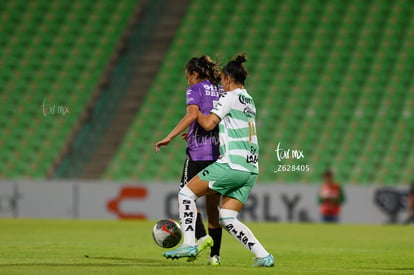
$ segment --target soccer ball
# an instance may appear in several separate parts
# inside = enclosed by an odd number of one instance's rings
[[[171,248],[175,246],[180,242],[182,235],[181,229],[178,223],[171,219],[162,219],[155,224],[152,231],[153,238],[156,244],[161,247],[164,248]]]

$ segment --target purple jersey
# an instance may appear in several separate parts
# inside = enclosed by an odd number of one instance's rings
[[[217,160],[219,153],[219,146],[218,127],[217,127],[211,131],[207,131],[199,125],[197,121],[194,121],[189,127],[187,146],[187,153],[192,161],[211,160]],[[186,96],[186,105],[197,105],[203,115],[208,115],[214,106],[215,102],[219,100],[219,91],[216,86],[212,84],[208,79],[191,86],[187,89]]]

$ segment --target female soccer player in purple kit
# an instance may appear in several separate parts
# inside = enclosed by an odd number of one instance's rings
[[[185,75],[189,85],[190,85],[186,92],[187,113],[171,132],[163,139],[155,144],[155,151],[158,152],[160,148],[169,144],[173,138],[184,132],[188,127],[188,133],[182,135],[187,141],[186,159],[184,165],[180,187],[181,190],[192,178],[209,165],[217,160],[219,153],[219,140],[217,127],[211,131],[207,131],[197,123],[197,118],[198,110],[207,116],[213,108],[215,103],[219,100],[221,75],[218,65],[207,56],[193,57],[185,67]],[[198,251],[202,251],[211,246],[210,260],[209,265],[220,265],[220,252],[222,229],[219,223],[219,216],[218,207],[220,198],[219,194],[206,196],[206,205],[208,220],[208,230],[209,234],[207,236],[202,220],[201,214],[198,210],[195,229],[196,234]]]

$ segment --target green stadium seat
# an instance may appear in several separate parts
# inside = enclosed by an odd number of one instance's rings
[[[0,74],[1,94],[6,93],[11,96],[3,96],[2,107],[0,111],[2,130],[6,137],[2,142],[2,147],[8,148],[2,159],[5,169],[1,169],[0,178],[44,178],[67,136],[77,120],[97,83],[100,72],[99,68],[104,66],[109,59],[122,32],[136,4],[133,0],[118,2],[59,1],[58,0],[36,2],[6,1],[0,11],[0,25],[1,31],[8,34],[0,37],[0,61],[3,69]],[[64,118],[57,116],[44,117],[41,106],[44,99],[50,104],[64,104],[71,107],[71,115]],[[96,43],[96,35],[83,31],[86,21],[91,30],[100,30],[100,35],[110,37],[103,46],[104,52],[97,51],[102,46]],[[90,58],[100,59],[99,63],[94,61],[90,62]],[[116,15],[107,16],[111,11],[116,11]],[[99,72],[96,76],[86,70]],[[100,55],[93,55],[96,51]]]
[[[407,182],[410,177],[409,167],[414,165],[413,151],[410,147],[410,131],[414,130],[412,115],[414,94],[412,84],[414,4],[410,1],[320,1],[316,0],[302,1],[240,0],[235,7],[233,2],[212,0],[208,1],[192,1],[156,79],[152,85],[123,143],[104,177],[113,180],[123,179],[177,181],[181,172],[185,146],[183,142],[176,140],[162,154],[153,154],[152,144],[167,134],[185,112],[184,92],[186,88],[183,72],[184,63],[193,56],[207,53],[223,63],[238,52],[245,51],[250,58],[247,64],[250,74],[247,86],[254,96],[258,109],[258,131],[260,135],[262,160],[260,182],[319,183],[321,172],[330,167],[335,167],[341,182],[365,184]],[[133,4],[77,1],[73,3],[54,1],[45,5],[7,4],[5,10],[12,11],[18,6],[18,12],[9,12],[14,24],[2,17],[1,28],[11,34],[11,39],[0,43],[8,48],[0,54],[4,59],[2,64],[11,71],[10,75],[0,77],[0,85],[27,94],[27,87],[39,89],[39,97],[72,105],[74,116],[64,122],[70,124],[82,110],[82,104],[87,102],[89,92],[93,89],[122,29],[127,19],[128,9]],[[306,150],[306,162],[312,165],[312,173],[273,173],[276,162],[274,151],[278,142]],[[41,23],[41,29],[23,25],[23,21]],[[33,71],[43,71],[50,66],[56,74],[38,73],[31,76]],[[13,116],[18,115],[13,108],[5,105],[5,110]],[[34,165],[16,169],[20,171],[33,171]],[[23,57],[30,57],[33,63],[22,61]],[[22,55],[28,45],[34,49]],[[46,127],[56,126],[36,121]],[[54,94],[56,90],[61,91],[61,96]],[[47,61],[40,62],[47,57],[54,57]],[[16,134],[7,128],[13,138]],[[34,33],[38,38],[31,41]]]

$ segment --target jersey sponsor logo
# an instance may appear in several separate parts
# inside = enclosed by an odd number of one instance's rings
[[[203,86],[205,93],[205,95],[210,96],[216,96],[216,97],[220,96],[220,95],[219,91],[218,91],[216,86],[212,85],[208,85],[207,84],[203,85]]]
[[[253,99],[245,96],[242,94],[240,94],[239,97],[240,104],[241,103],[245,105],[249,104],[253,104]]]
[[[215,91],[207,91],[206,89],[205,94],[207,96],[212,96],[219,97],[220,96],[219,92]]]
[[[251,118],[255,117],[256,113],[254,109],[249,106],[246,106],[243,111],[244,114],[248,117],[253,117]]]
[[[256,163],[258,162],[258,158],[257,149],[255,147],[251,146],[249,153],[247,154],[246,161],[248,163]]]

